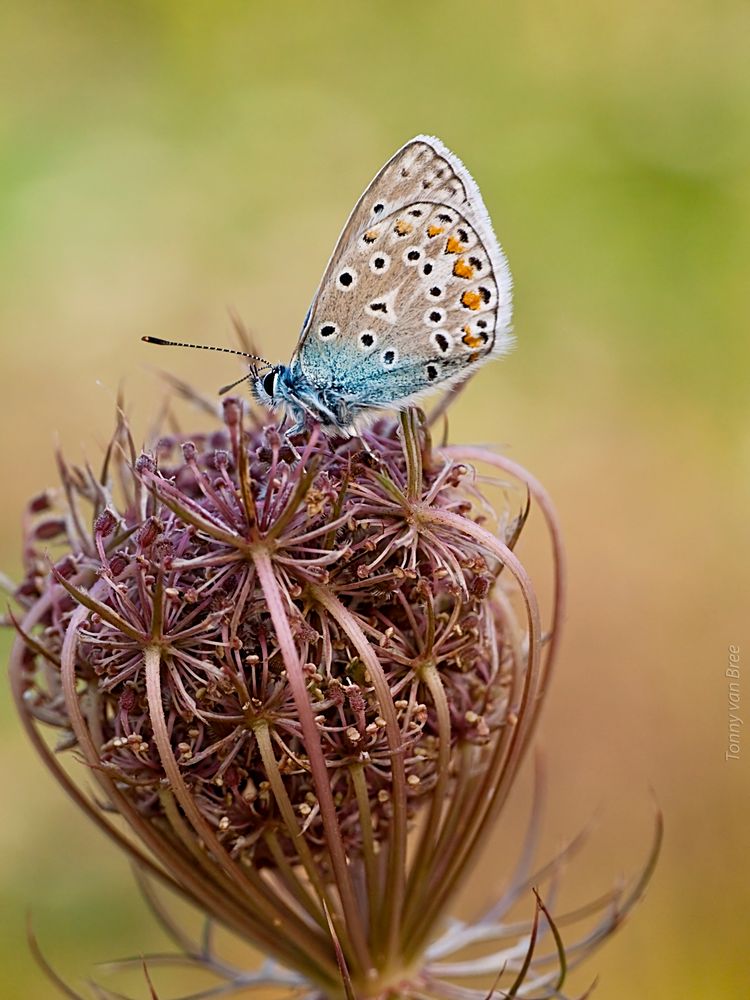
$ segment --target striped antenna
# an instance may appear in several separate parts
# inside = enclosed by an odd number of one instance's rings
[[[241,383],[248,380],[253,377],[257,377],[257,370],[253,367],[249,373],[231,384],[223,386],[218,390],[218,395],[223,395]]]
[[[207,350],[233,354],[261,362],[269,367],[272,367],[268,361],[260,356],[243,351],[221,347],[205,345],[200,345],[182,342],[176,342],[151,336],[142,336],[141,341],[162,346],[171,346]]]

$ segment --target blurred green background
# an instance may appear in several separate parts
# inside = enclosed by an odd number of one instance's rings
[[[113,397],[123,383],[136,429],[143,434],[163,389],[151,368],[162,364],[211,393],[238,371],[232,361],[188,352],[156,355],[138,341],[145,334],[230,344],[228,305],[242,314],[266,355],[286,361],[332,244],[363,185],[398,146],[418,131],[437,134],[460,155],[478,180],[515,274],[517,350],[508,360],[482,369],[452,411],[452,438],[499,444],[547,483],[561,512],[570,558],[571,602],[563,655],[540,730],[551,788],[544,843],[554,848],[598,810],[601,819],[583,856],[566,877],[580,903],[641,863],[652,833],[652,788],[668,824],[663,856],[647,897],[621,932],[588,964],[582,984],[599,974],[601,1000],[750,996],[747,944],[750,906],[750,727],[740,761],[727,762],[727,646],[741,646],[744,702],[750,700],[750,631],[747,625],[749,476],[750,8],[746,2],[446,2],[310,3],[6,0],[0,11],[0,418],[3,470],[0,564],[12,576],[19,568],[20,512],[27,496],[56,481],[52,448],[58,435],[71,459],[96,458],[112,424]],[[0,829],[0,964],[3,998],[52,996],[29,954],[24,935],[28,909],[49,958],[68,976],[82,976],[98,960],[164,945],[134,890],[125,861],[53,786],[22,736],[6,693],[0,701],[4,799]],[[482,902],[508,865],[504,827],[474,880],[468,904]]]

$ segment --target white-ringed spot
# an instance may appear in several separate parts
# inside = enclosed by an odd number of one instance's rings
[[[452,338],[443,330],[438,330],[431,334],[430,339],[432,343],[439,352],[444,355],[449,354],[453,346]]]
[[[438,326],[445,320],[445,314],[443,310],[438,308],[433,308],[424,313],[424,322],[430,326]]]
[[[461,334],[462,332],[461,341],[471,352],[481,348],[488,341],[488,337],[485,332],[481,331],[477,333],[473,331],[470,324],[467,324],[462,327]]]
[[[370,258],[369,263],[370,270],[374,273],[384,273],[390,268],[391,258],[387,253],[381,252],[377,252]]]
[[[357,274],[355,270],[351,268],[345,268],[338,274],[337,283],[342,290],[347,291],[355,286],[357,282]]]

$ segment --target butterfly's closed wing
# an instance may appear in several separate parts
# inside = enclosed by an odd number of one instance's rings
[[[467,376],[481,361],[510,347],[510,275],[475,183],[458,159],[435,140],[419,136],[401,149],[377,175],[356,206],[333,253],[312,306],[292,364],[309,384],[338,393],[354,410],[403,405],[436,386],[451,384]]]

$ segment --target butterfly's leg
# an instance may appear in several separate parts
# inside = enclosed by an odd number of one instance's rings
[[[364,437],[357,435],[360,442],[362,446],[364,451],[372,458],[376,457],[375,453]]]
[[[286,442],[293,454],[296,461],[301,461],[301,454],[291,439],[298,434],[304,429],[304,421],[296,421],[285,433]]]
[[[311,424],[316,425],[318,422],[315,418],[314,414],[306,407],[302,411],[298,410],[298,415],[291,426],[284,432],[287,442],[295,457],[299,461],[302,457],[301,453],[293,443],[291,439],[296,436],[301,434],[307,430],[308,436],[311,429]]]
[[[297,420],[289,429],[284,432],[288,438],[295,436],[299,434],[304,430],[305,426],[305,420]]]

